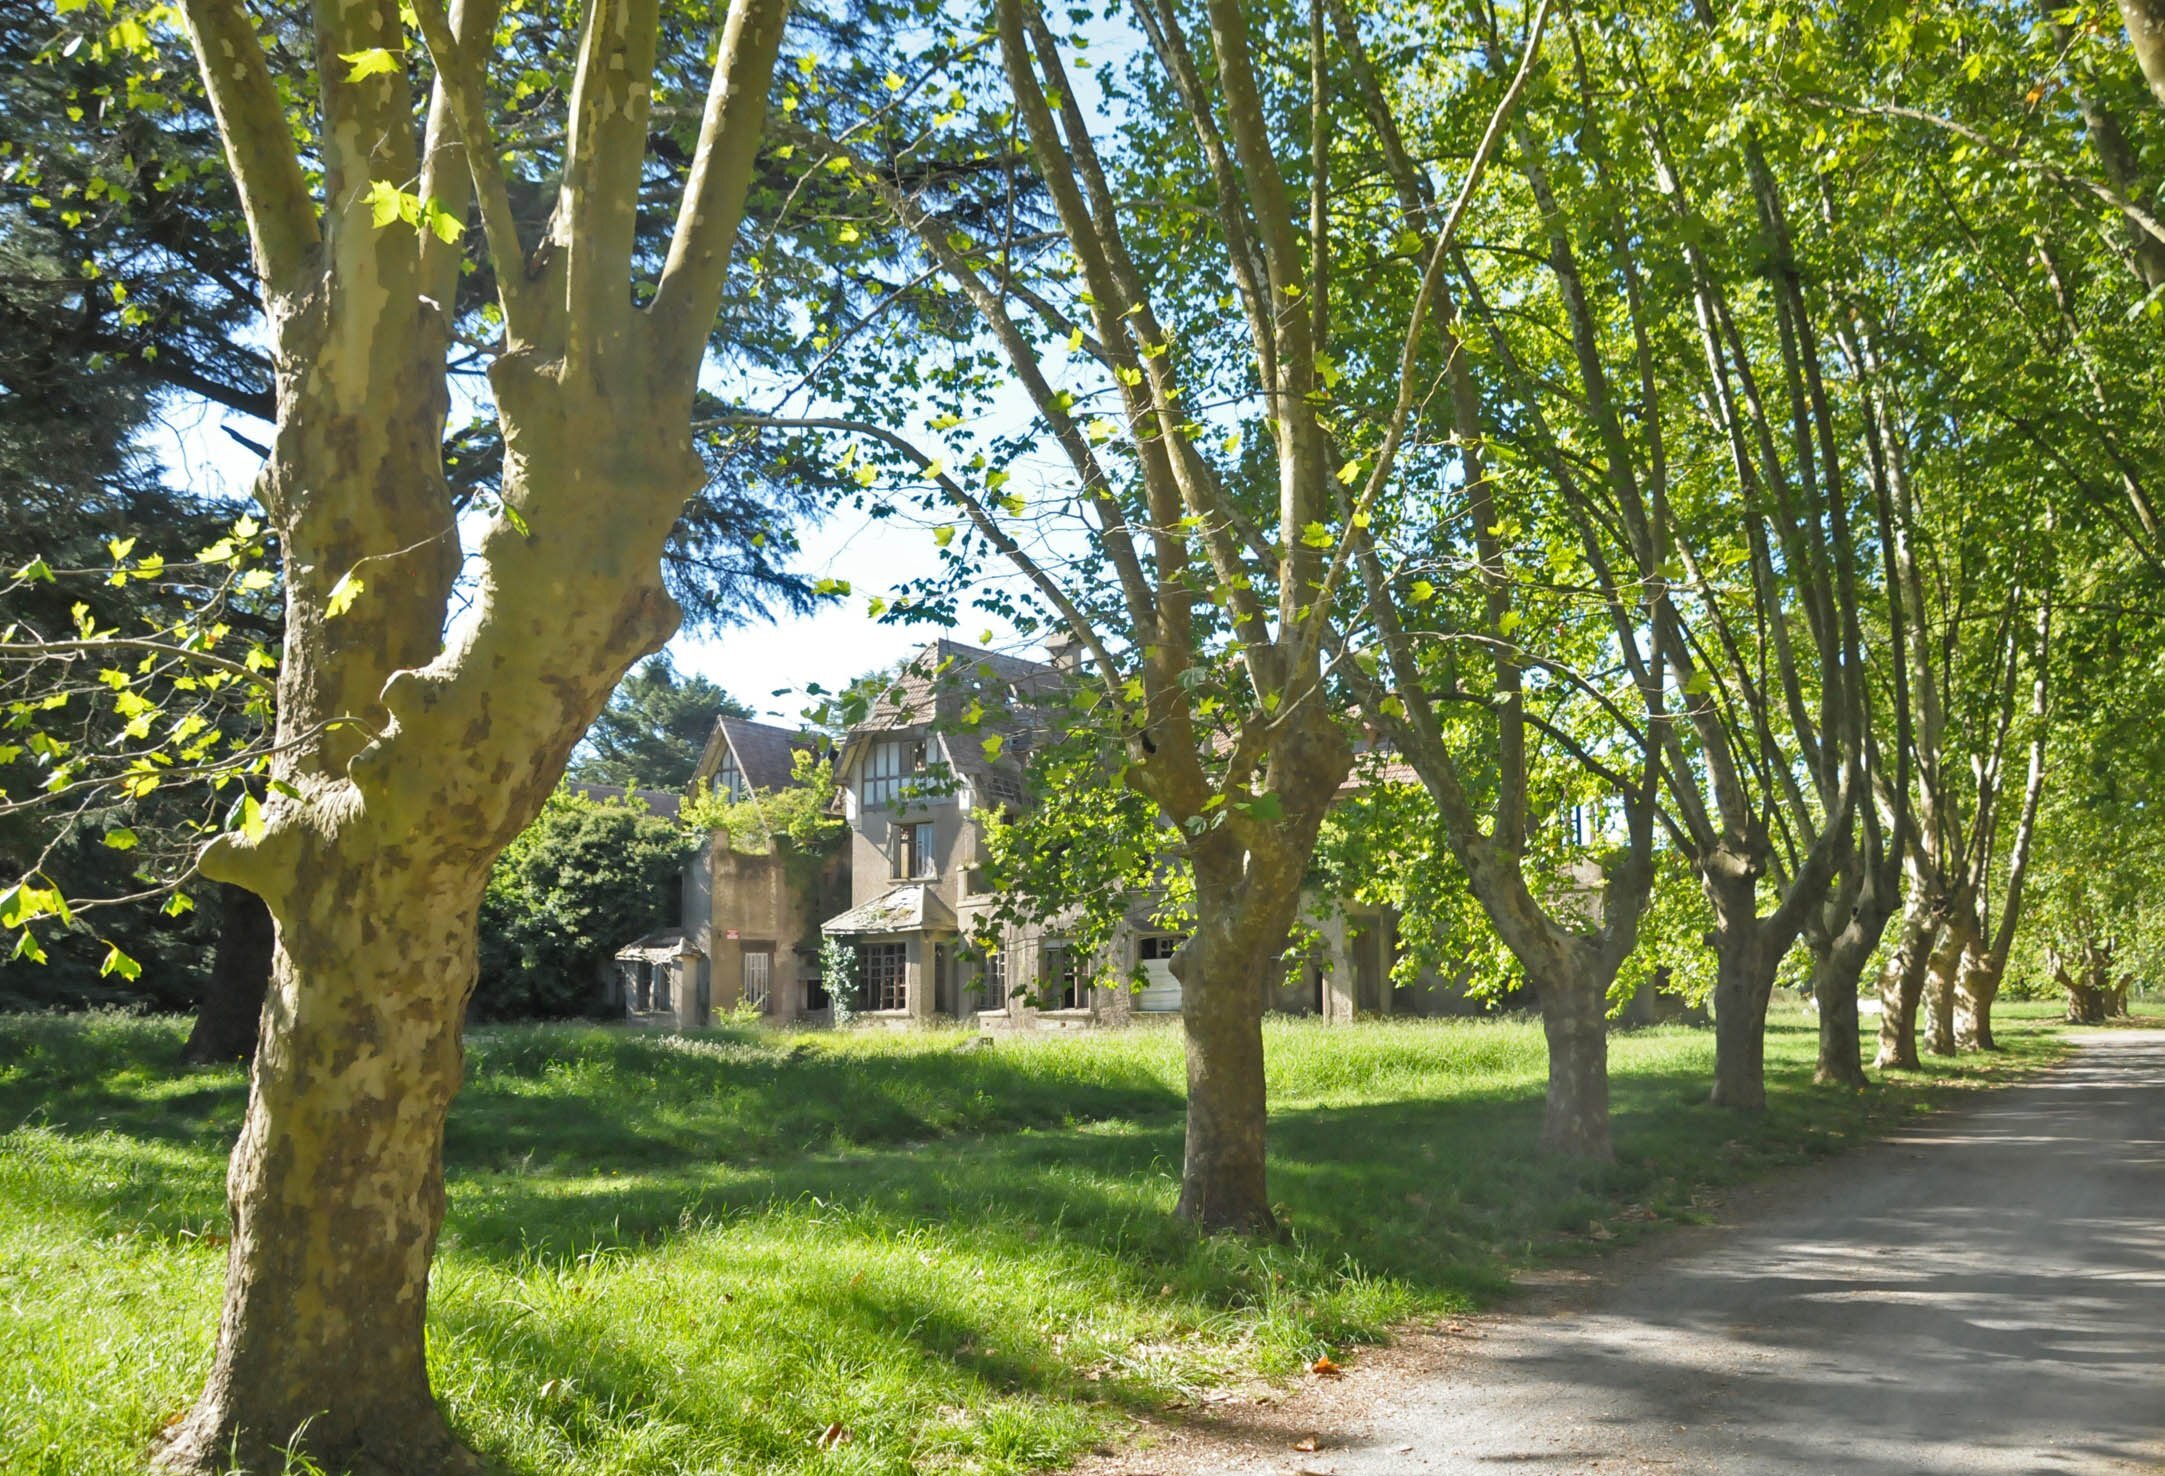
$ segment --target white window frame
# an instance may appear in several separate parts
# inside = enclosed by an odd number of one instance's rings
[[[858,782],[859,805],[869,808],[892,806],[906,798],[906,792],[924,773],[927,760],[927,742],[921,737],[876,739],[869,746]]]

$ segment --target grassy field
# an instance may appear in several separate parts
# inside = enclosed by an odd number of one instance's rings
[[[1779,1010],[1768,1046],[1771,1112],[1757,1121],[1705,1108],[1711,1034],[1671,1027],[1620,1037],[1613,1046],[1619,1162],[1585,1169],[1535,1156],[1544,1058],[1538,1026],[1520,1021],[1270,1026],[1274,1190],[1291,1233],[1281,1244],[1202,1241],[1170,1225],[1181,1142],[1180,1041],[1164,1028],[963,1048],[959,1034],[646,1037],[588,1028],[536,1027],[478,1031],[448,1135],[450,1213],[430,1320],[434,1380],[459,1430],[503,1468],[516,1473],[1021,1472],[1056,1466],[1116,1430],[1124,1412],[1176,1403],[1230,1377],[1291,1372],[1415,1317],[1459,1311],[1504,1289],[1514,1266],[1585,1251],[1667,1218],[1689,1218],[1704,1187],[1834,1151],[1963,1085],[2034,1065],[2059,1047],[2039,1008],[2006,1012],[2002,1058],[1940,1065],[1860,1094],[1812,1089],[1809,1020]],[[132,1472],[157,1428],[186,1404],[206,1367],[222,1275],[223,1164],[245,1104],[241,1073],[179,1066],[183,1026],[167,1020],[0,1018],[0,1472]],[[822,1451],[830,1425],[850,1438]]]

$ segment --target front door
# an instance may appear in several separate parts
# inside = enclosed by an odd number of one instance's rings
[[[934,992],[935,1013],[960,1019],[961,1011],[957,987],[958,972],[955,968],[953,945],[944,941],[933,944]]]
[[[743,955],[744,977],[743,1000],[751,1008],[763,1013],[769,1010],[771,1000],[773,951],[771,946],[748,947]]]

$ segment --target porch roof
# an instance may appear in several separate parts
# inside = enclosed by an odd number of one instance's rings
[[[957,915],[926,883],[906,883],[895,887],[878,897],[823,922],[821,932],[838,935],[957,930]]]
[[[614,957],[622,962],[669,962],[681,957],[704,957],[703,952],[690,940],[682,929],[666,929],[647,934],[617,950]]]

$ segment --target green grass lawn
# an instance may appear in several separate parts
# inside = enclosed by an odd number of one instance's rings
[[[1506,1288],[1512,1269],[1690,1215],[1697,1190],[1838,1149],[1964,1085],[2039,1063],[2059,1048],[2042,1010],[2003,1010],[2004,1056],[1939,1065],[1860,1094],[1812,1089],[1810,1021],[1779,1006],[1768,1049],[1771,1112],[1757,1121],[1705,1108],[1711,1034],[1669,1027],[1617,1038],[1612,1049],[1619,1161],[1593,1169],[1535,1155],[1544,1065],[1539,1027],[1523,1021],[1270,1025],[1273,1187],[1291,1233],[1281,1244],[1196,1239],[1170,1223],[1181,1145],[1181,1048],[1173,1030],[1007,1041],[976,1051],[959,1034],[775,1036],[720,1031],[682,1040],[566,1026],[480,1030],[448,1132],[449,1214],[430,1320],[433,1376],[458,1429],[503,1468],[517,1473],[1016,1472],[1057,1466],[1114,1430],[1123,1412],[1169,1405],[1230,1377],[1290,1372],[1419,1316],[1460,1311]],[[158,1427],[187,1404],[207,1364],[223,1274],[223,1162],[245,1106],[241,1072],[180,1066],[180,1022],[0,1016],[0,1472],[132,1472]],[[817,1437],[836,1424],[851,1438],[823,1452]]]

